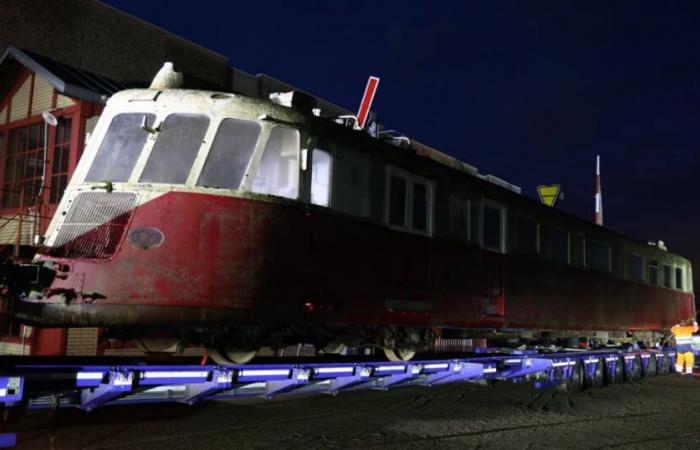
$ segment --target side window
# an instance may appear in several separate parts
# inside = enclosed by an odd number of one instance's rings
[[[424,233],[430,233],[431,195],[429,183],[425,180],[397,170],[390,169],[388,179],[388,200],[387,217],[389,225],[405,228]]]
[[[538,253],[538,223],[532,220],[518,217],[515,222],[516,230],[515,228],[516,248],[517,253],[529,255],[533,255]]]
[[[635,253],[628,254],[628,265],[629,275],[633,281],[643,282],[643,258],[639,255]]]
[[[85,181],[90,182],[100,182],[104,181],[123,182],[128,180],[149,134],[140,127],[144,116],[151,125],[155,119],[155,114],[127,113],[114,116],[96,154],[95,158],[86,176]]]
[[[649,261],[648,272],[648,282],[653,285],[658,285],[658,262],[656,261]]]
[[[600,242],[593,241],[591,244],[591,268],[598,271],[605,272],[611,272],[610,245]]]
[[[299,163],[299,132],[294,129],[278,126],[273,129],[266,144],[251,190],[257,193],[296,199],[298,195]]]
[[[573,237],[572,241],[571,250],[571,262],[573,266],[581,268],[586,266],[586,254],[585,250],[586,246],[586,242],[585,235],[581,234],[578,234]]]
[[[671,288],[672,286],[672,270],[671,266],[664,264],[663,267],[663,286],[667,288]]]
[[[407,181],[397,175],[391,175],[389,183],[389,224],[391,225],[403,227],[407,226],[406,221],[406,208],[407,186]]]
[[[328,207],[330,204],[330,195],[332,171],[332,157],[328,152],[318,149],[314,149],[312,153],[311,172],[311,203],[317,205]]]
[[[483,220],[483,224],[482,228],[483,232],[483,247],[487,249],[494,250],[500,252],[504,252],[504,217],[503,208],[488,204],[484,204],[482,216]]]
[[[451,236],[464,240],[471,240],[471,213],[470,215],[471,207],[470,201],[454,195],[450,195],[448,207],[449,209],[449,232]]]
[[[552,262],[562,265],[568,265],[570,260],[569,241],[569,233],[562,229],[556,228],[552,228],[550,231],[550,258]]]
[[[140,179],[141,182],[185,184],[208,127],[209,120],[207,116],[191,114],[171,114],[166,119],[162,126]]]
[[[250,160],[261,131],[261,126],[257,122],[235,119],[224,119],[218,129],[197,182],[198,186],[214,187],[230,189],[238,189]]]
[[[683,277],[683,269],[679,267],[675,267],[675,288],[679,290],[684,290]]]

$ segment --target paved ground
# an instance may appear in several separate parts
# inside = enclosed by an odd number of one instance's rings
[[[88,414],[78,411],[62,411],[56,421],[54,444],[57,449],[82,448],[97,449],[112,448],[143,449],[290,448],[486,448],[700,448],[700,379],[670,375],[570,394],[557,393],[553,390],[538,391],[526,386],[503,382],[492,385],[458,384],[429,388],[406,388],[383,392],[348,393],[337,396],[289,397],[270,401],[254,399],[210,402],[192,407],[177,405],[121,406],[101,409]],[[50,448],[50,433],[46,412],[27,415],[15,428],[20,431],[19,448]]]

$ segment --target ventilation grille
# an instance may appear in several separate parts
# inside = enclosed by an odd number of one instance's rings
[[[77,258],[107,258],[115,253],[124,236],[125,230],[137,201],[137,195],[132,192],[83,192],[78,194],[71,205],[64,221],[60,227],[49,254],[56,257]]]

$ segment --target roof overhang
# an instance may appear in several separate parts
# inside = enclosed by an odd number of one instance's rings
[[[104,104],[111,95],[126,88],[120,84],[101,76],[54,61],[47,58],[24,51],[15,47],[9,46],[0,59],[0,96],[5,94],[4,90],[9,89],[7,78],[16,73],[18,66],[22,66],[40,76],[52,85],[57,91],[66,96],[98,103]]]

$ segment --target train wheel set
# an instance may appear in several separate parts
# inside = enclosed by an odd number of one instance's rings
[[[671,373],[674,369],[676,354],[675,349],[627,351],[615,349],[551,353],[523,350],[505,351],[493,349],[471,357],[403,362],[319,362],[254,365],[91,365],[69,364],[43,365],[24,364],[6,365],[0,374],[0,402],[5,410],[3,417],[26,410],[76,408],[89,411],[99,407],[123,404],[178,402],[190,405],[203,400],[244,397],[261,397],[269,399],[279,395],[306,394],[336,394],[347,391],[380,390],[410,386],[431,386],[457,382],[487,382],[497,380],[508,380],[519,383],[532,382],[535,388],[554,388],[568,392]],[[16,434],[0,434],[0,447],[10,447],[16,444]]]

